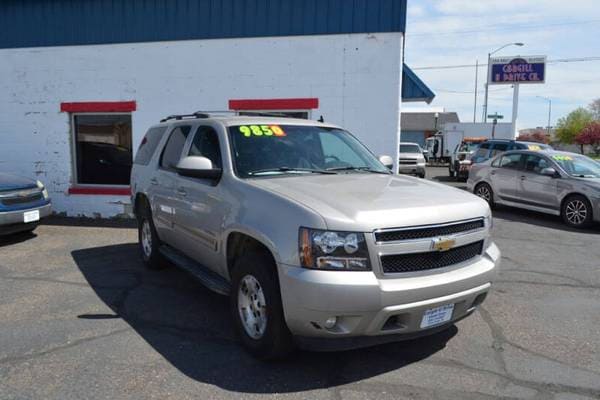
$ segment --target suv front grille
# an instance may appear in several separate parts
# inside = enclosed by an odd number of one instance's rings
[[[384,273],[400,273],[430,270],[449,266],[467,261],[481,254],[483,249],[484,241],[477,242],[462,246],[443,252],[436,251],[421,253],[390,255],[381,256],[381,261]]]
[[[25,204],[34,202],[43,199],[43,194],[37,188],[35,192],[30,190],[26,191],[10,193],[11,194],[4,194],[0,197],[0,201],[3,205],[8,206]]]
[[[399,164],[406,165],[413,164],[417,164],[417,159],[413,159],[401,158],[399,160]]]
[[[377,242],[392,242],[406,240],[422,239],[450,235],[472,231],[484,228],[485,224],[483,219],[479,219],[471,221],[455,223],[443,225],[425,227],[421,227],[375,232],[375,237]]]

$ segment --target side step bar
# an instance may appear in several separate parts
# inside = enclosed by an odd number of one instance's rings
[[[229,295],[230,291],[230,284],[226,279],[198,263],[176,250],[166,245],[162,245],[159,250],[164,257],[178,267],[186,271],[199,281],[209,289],[217,293],[224,295]]]

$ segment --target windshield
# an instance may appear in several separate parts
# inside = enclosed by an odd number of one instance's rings
[[[228,128],[232,146],[233,162],[237,175],[243,178],[272,175],[291,174],[357,172],[368,172],[389,173],[388,169],[375,158],[359,141],[346,131],[331,128],[314,126],[274,125],[243,125]]]
[[[470,142],[468,143],[462,143],[459,148],[458,151],[459,152],[470,152],[475,151],[480,144],[481,143]]]
[[[562,167],[569,175],[577,177],[594,178],[600,178],[600,163],[597,162],[585,156],[577,155],[553,155],[552,159]]]
[[[419,146],[415,144],[401,144],[400,147],[400,153],[421,153],[421,150]]]

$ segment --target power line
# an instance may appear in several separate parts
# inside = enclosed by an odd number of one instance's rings
[[[547,64],[567,63],[574,62],[581,62],[600,61],[600,56],[588,56],[590,57],[569,58],[559,59],[555,59],[547,60]],[[459,64],[457,65],[428,66],[420,67],[411,67],[412,70],[428,70],[451,69],[468,68],[472,68],[476,67],[476,64]],[[479,67],[487,67],[488,63],[479,64]]]
[[[457,35],[478,33],[487,32],[512,30],[517,28],[520,30],[533,30],[541,28],[548,29],[554,27],[559,27],[573,25],[580,25],[600,22],[597,18],[593,20],[573,21],[569,22],[555,23],[539,24],[535,25],[531,24],[523,25],[525,24],[504,24],[488,25],[486,29],[480,28],[482,29],[459,30],[441,31],[427,32],[407,34],[407,39],[414,36],[426,36],[449,35]]]

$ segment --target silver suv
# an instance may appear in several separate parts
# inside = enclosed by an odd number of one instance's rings
[[[230,296],[232,317],[244,347],[259,358],[276,358],[286,354],[295,346],[320,350],[345,349],[415,337],[441,331],[474,311],[488,293],[501,255],[490,239],[491,215],[487,202],[469,193],[409,176],[393,176],[389,171],[390,157],[375,158],[353,135],[334,125],[305,120],[259,117],[222,117],[199,113],[171,117],[150,128],[138,150],[132,172],[132,199],[139,224],[139,239],[142,257],[149,268],[162,268],[168,262],[188,271],[212,290]]]

